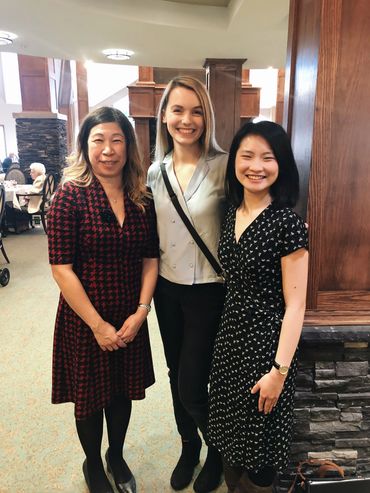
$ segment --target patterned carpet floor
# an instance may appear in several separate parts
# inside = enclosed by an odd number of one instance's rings
[[[54,321],[58,297],[58,289],[51,277],[47,256],[47,239],[41,227],[18,235],[10,235],[4,239],[5,248],[11,262],[8,266],[11,277],[8,286],[0,288],[0,325],[1,335],[0,358],[1,391],[0,410],[0,493],[84,493],[88,492],[81,469],[84,456],[75,432],[72,404],[54,405],[50,403],[52,340]],[[136,477],[138,493],[169,493],[173,491],[169,485],[170,474],[177,461],[180,448],[180,441],[176,433],[166,368],[155,315],[151,313],[149,322],[156,375],[156,384],[149,389],[145,400],[134,403],[132,416],[125,448],[125,457]],[[215,492],[226,493],[224,482]],[[0,268],[6,267],[0,251]],[[183,493],[194,492],[191,484]],[[107,445],[104,434],[103,453]],[[204,451],[197,472],[204,460]]]

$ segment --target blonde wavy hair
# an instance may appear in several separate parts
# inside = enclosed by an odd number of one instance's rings
[[[167,125],[162,120],[167,107],[170,94],[174,88],[181,87],[191,90],[197,95],[201,105],[204,119],[204,130],[200,140],[203,155],[206,156],[225,152],[217,143],[215,135],[215,123],[213,107],[207,90],[203,83],[194,77],[188,76],[179,76],[172,79],[168,84],[161,98],[157,115],[155,157],[155,161],[163,161],[165,155],[172,151],[174,147],[173,140],[167,129]]]
[[[90,161],[88,155],[88,139],[92,128],[100,124],[114,122],[119,125],[125,137],[127,157],[127,161],[122,171],[123,179],[123,188],[133,202],[143,211],[144,207],[150,194],[147,190],[146,183],[146,177],[138,149],[135,133],[131,124],[128,119],[120,110],[110,107],[101,107],[86,116],[81,126],[77,139],[77,150],[67,158],[68,166],[63,171],[62,184],[70,181],[81,187],[86,187],[91,184],[93,177],[93,173]]]

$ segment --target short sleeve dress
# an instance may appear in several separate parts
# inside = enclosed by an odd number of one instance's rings
[[[308,247],[307,231],[304,222],[290,208],[280,208],[271,203],[247,228],[236,243],[235,236],[235,222],[236,208],[231,206],[226,215],[219,247],[219,258],[227,277],[227,289],[225,305],[215,345],[210,383],[209,440],[220,452],[230,466],[240,466],[257,472],[266,465],[271,465],[278,471],[287,465],[293,420],[293,402],[296,372],[296,355],[293,359],[282,393],[274,410],[268,416],[258,411],[258,394],[251,395],[250,390],[260,378],[271,370],[277,348],[284,311],[284,301],[282,287],[281,258],[298,249]]]
[[[136,311],[139,300],[143,258],[158,258],[159,251],[153,202],[149,200],[144,214],[125,194],[125,221],[121,229],[111,208],[107,197],[99,181],[95,177],[89,187],[79,187],[69,182],[57,191],[48,215],[48,229],[49,259],[51,264],[73,264],[73,268],[93,305],[101,316],[118,330],[128,316]],[[147,323],[143,324],[133,342],[124,348],[112,352],[101,350],[91,330],[69,306],[61,293],[57,312],[54,337],[52,384],[52,403],[74,402],[76,419],[82,420],[107,406],[117,396],[123,394],[131,399],[144,399],[146,388],[154,383],[154,376]]]

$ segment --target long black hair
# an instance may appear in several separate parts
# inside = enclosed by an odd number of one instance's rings
[[[288,135],[282,127],[274,122],[266,121],[255,123],[249,122],[241,127],[234,137],[231,146],[228,161],[225,182],[226,197],[234,206],[239,207],[244,197],[244,191],[243,187],[236,177],[235,170],[235,162],[237,152],[243,139],[250,135],[260,136],[267,141],[275,157],[278,164],[279,171],[277,179],[270,188],[270,193],[275,205],[293,207],[296,205],[299,195],[299,176],[297,167]]]

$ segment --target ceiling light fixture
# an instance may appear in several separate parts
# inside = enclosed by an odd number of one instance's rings
[[[17,35],[13,33],[4,31],[0,31],[0,45],[4,46],[6,45],[10,45],[14,42],[12,41],[17,38]]]
[[[121,61],[130,59],[134,52],[129,50],[121,49],[105,49],[107,50],[103,50],[103,54],[108,58],[112,60],[119,60]]]

